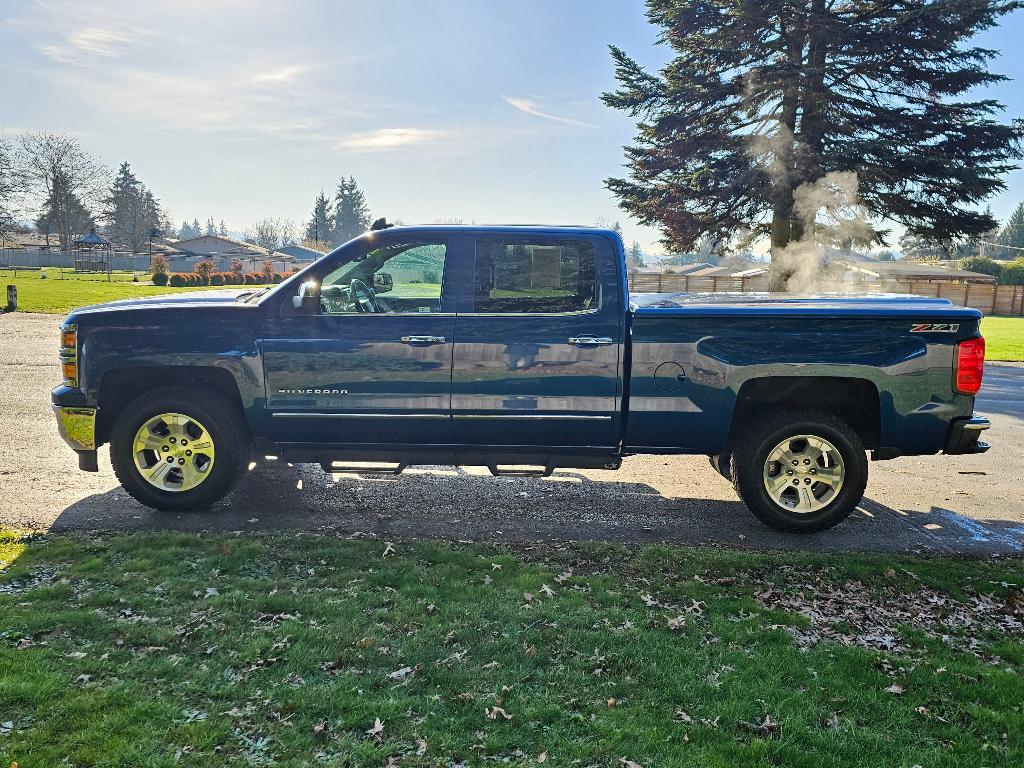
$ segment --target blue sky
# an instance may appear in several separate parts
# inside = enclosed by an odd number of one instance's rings
[[[633,138],[633,122],[599,103],[599,94],[615,85],[606,45],[617,44],[653,68],[665,62],[668,50],[654,44],[658,30],[647,24],[640,0],[520,0],[504,3],[469,0],[364,0],[257,2],[251,0],[43,1],[5,0],[0,7],[0,127],[9,133],[30,129],[73,133],[110,167],[126,159],[176,218],[223,219],[231,230],[243,230],[264,215],[306,220],[319,188],[331,189],[340,175],[356,175],[375,214],[412,223],[455,218],[479,222],[593,223],[598,218],[621,219],[627,238],[656,253],[657,232],[637,225],[620,212],[601,181],[620,170],[623,146]],[[1024,58],[1018,54],[1024,35],[1024,13],[1018,12],[979,41],[1002,52],[994,68],[1016,79],[989,91],[1007,105],[1007,116],[1024,116]],[[1024,171],[1009,176],[1007,193],[991,200],[996,216],[1005,216],[1024,195]]]

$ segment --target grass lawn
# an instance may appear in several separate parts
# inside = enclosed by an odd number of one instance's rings
[[[26,537],[8,531],[0,545],[0,763],[26,766],[77,765],[216,766],[223,765],[444,766],[487,764],[579,766],[951,766],[1020,765],[1024,760],[1024,569],[1020,561],[923,560],[899,557],[755,553],[656,546],[546,545],[513,552],[494,546],[350,539],[310,534],[219,535],[171,533]]]
[[[0,291],[5,291],[5,285],[13,284],[18,287],[19,311],[66,314],[76,307],[127,298],[131,298],[182,291],[207,289],[194,287],[186,288],[156,287],[150,284],[148,275],[138,272],[140,283],[131,282],[132,273],[114,273],[112,282],[108,282],[101,275],[77,275],[67,272],[61,280],[57,269],[48,269],[48,279],[41,279],[39,271],[18,270],[16,278],[11,270],[0,270]],[[2,293],[4,305],[6,301],[6,294]]]
[[[1024,317],[1013,317],[997,316],[983,318],[981,325],[981,331],[986,341],[986,359],[994,361],[1024,361]]]

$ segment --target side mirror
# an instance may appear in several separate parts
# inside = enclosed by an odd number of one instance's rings
[[[318,285],[315,281],[310,280],[300,284],[297,294],[292,297],[292,305],[293,309],[306,313],[317,313],[320,309],[320,301]]]
[[[373,282],[373,286],[375,293],[382,293],[391,291],[393,288],[393,276],[389,273],[380,272],[374,274]]]

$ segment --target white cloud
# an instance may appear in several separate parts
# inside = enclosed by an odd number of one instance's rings
[[[414,128],[382,128],[376,130],[351,134],[340,139],[337,143],[338,149],[360,152],[372,152],[387,151],[437,140],[443,136],[446,132],[436,129]]]
[[[256,83],[281,83],[290,81],[307,70],[304,66],[290,65],[264,71],[252,76],[251,82]]]
[[[565,124],[591,128],[597,128],[593,125],[582,121],[556,115],[543,111],[541,107],[534,101],[527,98],[502,95],[503,100],[511,106],[520,111],[533,116]]]
[[[40,46],[40,51],[49,58],[57,62],[83,65],[94,58],[109,59],[117,58],[146,35],[138,29],[88,27],[73,31],[56,42]]]

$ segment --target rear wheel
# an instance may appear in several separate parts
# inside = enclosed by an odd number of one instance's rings
[[[244,420],[237,406],[218,392],[206,389],[183,391],[179,388],[166,387],[145,393],[129,403],[118,415],[111,432],[111,460],[118,479],[127,492],[144,505],[160,510],[177,511],[207,508],[225,496],[240,478],[249,454],[249,437]]]
[[[758,519],[775,529],[796,532],[812,532],[830,528],[845,519],[861,500],[867,483],[868,467],[864,447],[856,432],[847,424],[831,414],[815,411],[778,411],[754,423],[742,434],[733,451],[732,460],[732,479],[739,496]]]

